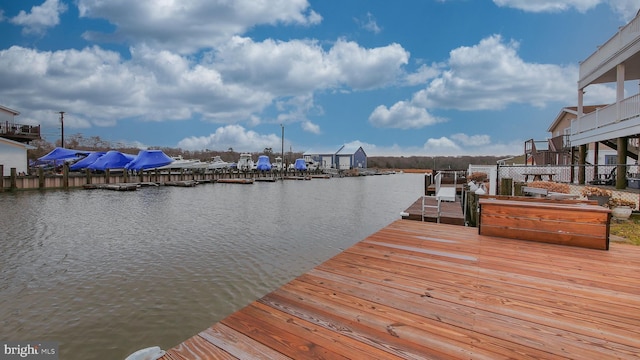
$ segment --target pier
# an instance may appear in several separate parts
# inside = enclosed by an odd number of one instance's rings
[[[193,359],[297,359],[310,358],[443,359],[558,358],[590,359],[609,358],[632,359],[640,352],[640,275],[637,270],[640,259],[640,247],[615,243],[606,251],[480,235],[477,228],[404,220],[398,220],[311,270],[167,351],[162,360]]]

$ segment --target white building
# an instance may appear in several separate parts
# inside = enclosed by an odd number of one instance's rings
[[[26,144],[0,137],[0,165],[4,165],[3,172],[3,176],[10,176],[11,172],[11,168],[16,168],[17,173],[28,173],[28,168],[27,149],[34,149],[34,147]]]

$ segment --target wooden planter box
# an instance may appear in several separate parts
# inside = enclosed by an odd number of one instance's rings
[[[609,249],[609,226],[611,213],[609,209],[583,201],[535,199],[520,200],[512,197],[508,199],[499,199],[494,197],[480,199],[480,213],[479,234],[508,238],[559,244],[605,250]]]

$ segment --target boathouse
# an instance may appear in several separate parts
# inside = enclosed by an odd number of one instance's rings
[[[344,170],[356,168],[367,168],[367,156],[363,148],[360,146],[343,145],[336,151],[321,151],[309,150],[302,154],[306,162],[313,161],[319,163],[322,168],[334,168]]]

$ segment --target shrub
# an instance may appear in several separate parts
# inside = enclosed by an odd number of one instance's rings
[[[484,182],[488,177],[488,175],[486,173],[482,172],[474,172],[469,175],[468,179],[477,183]]]
[[[613,208],[619,206],[628,206],[632,209],[635,209],[636,205],[635,202],[625,199],[619,198],[615,197],[617,198],[611,198],[608,203],[608,207]]]
[[[571,191],[568,185],[566,184],[554,182],[544,181],[535,181],[528,184],[529,187],[539,188],[546,189],[550,192],[553,192],[567,194]]]
[[[582,190],[581,192],[582,196],[586,197],[591,196],[611,196],[612,194],[613,193],[609,190],[598,187],[589,186],[585,186]]]

